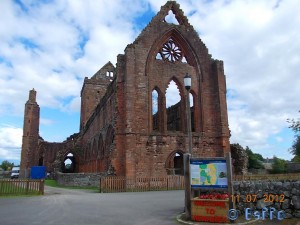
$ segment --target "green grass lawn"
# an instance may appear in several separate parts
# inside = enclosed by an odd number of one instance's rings
[[[92,190],[96,192],[99,192],[99,187],[91,186],[80,187],[76,186],[62,186],[58,184],[56,180],[48,179],[45,180],[45,185],[53,187],[63,188],[72,189],[79,189],[88,190]]]
[[[57,181],[55,180],[50,179],[46,179],[45,181],[45,185],[53,187],[59,187]]]

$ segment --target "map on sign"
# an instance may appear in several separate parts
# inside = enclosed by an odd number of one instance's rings
[[[217,188],[227,188],[228,182],[227,177],[227,173],[226,160],[194,160],[196,161],[191,161],[190,165],[191,177],[191,183],[192,187],[203,187],[210,188],[208,187]]]

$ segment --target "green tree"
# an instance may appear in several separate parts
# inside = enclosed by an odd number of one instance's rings
[[[251,149],[250,149],[247,145],[245,150],[248,156],[248,169],[263,169],[264,167],[262,163],[264,160],[265,159],[261,155],[257,153],[253,153]]]
[[[295,156],[292,161],[296,162],[300,162],[300,118],[296,119],[288,119],[287,122],[291,124],[289,127],[290,128],[295,132],[295,138],[292,147],[290,148],[290,152]]]
[[[286,161],[282,159],[278,158],[275,155],[273,158],[272,173],[283,173],[287,172],[287,168]]]
[[[2,161],[2,162],[0,166],[4,171],[7,171],[8,169],[12,169],[12,168],[14,165],[14,163],[10,163],[9,161],[6,160]]]
[[[293,161],[300,162],[300,136],[298,133],[296,136],[295,134],[295,138],[292,146],[290,149],[290,151],[293,155],[294,153],[295,158],[294,156]]]
[[[300,163],[300,156],[297,156],[297,155],[293,157],[291,161],[293,162],[297,162]]]
[[[289,128],[294,129],[292,130],[296,133],[299,133],[300,131],[300,118],[296,119],[287,119],[287,122],[291,124],[289,127]]]

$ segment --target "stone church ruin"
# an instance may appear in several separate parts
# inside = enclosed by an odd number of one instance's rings
[[[226,87],[223,62],[212,58],[203,42],[176,2],[168,1],[135,40],[125,48],[124,54],[118,54],[116,66],[109,62],[90,78],[85,77],[81,91],[80,130],[61,143],[52,143],[42,139],[39,135],[39,117],[40,109],[36,99],[37,92],[33,89],[29,93],[29,98],[25,105],[24,122],[21,158],[21,170],[26,174],[31,167],[41,165],[46,166],[48,172],[58,171],[68,173],[77,173],[81,172],[113,174],[117,176],[136,177],[158,177],[170,174],[181,174],[183,166],[183,154],[188,152],[188,145],[186,105],[187,95],[183,82],[184,76],[188,73],[192,78],[191,94],[192,104],[191,110],[192,126],[192,151],[193,157],[223,157],[225,153],[230,151],[228,120],[226,100]],[[180,100],[172,106],[166,106],[167,99],[166,92],[170,84],[174,82],[179,93]],[[178,24],[168,23],[165,18],[169,13],[173,14]],[[70,165],[64,165],[66,160],[72,161]]]

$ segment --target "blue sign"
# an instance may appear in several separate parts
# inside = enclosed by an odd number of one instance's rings
[[[31,171],[30,178],[33,179],[45,179],[46,175],[46,167],[44,166],[33,166],[31,167]]]

